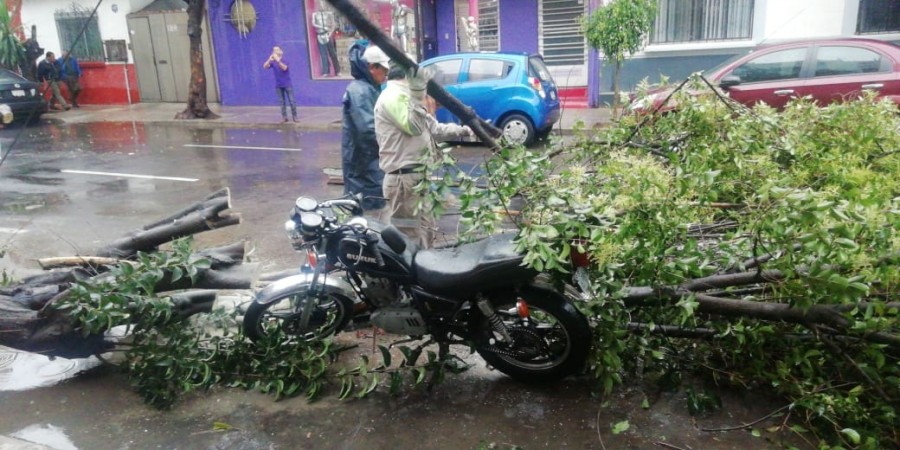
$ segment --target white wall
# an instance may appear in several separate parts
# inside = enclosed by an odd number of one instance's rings
[[[639,56],[653,56],[694,55],[702,53],[712,54],[751,47],[764,42],[768,43],[784,40],[830,37],[856,37],[856,29],[860,0],[755,0],[752,36],[751,40],[664,44],[649,45]],[[862,36],[885,40],[900,40],[900,33],[891,33]]]
[[[758,42],[826,37],[836,37],[842,35],[846,15],[851,14],[855,17],[858,9],[858,0],[771,0],[764,2],[758,2],[757,7],[763,6],[764,10],[757,13],[755,19],[762,19],[763,23],[761,31],[761,35],[754,35],[754,41]]]
[[[26,36],[30,36],[31,25],[37,25],[37,40],[46,51],[51,51],[59,55],[62,51],[53,12],[60,10],[71,10],[71,4],[76,4],[89,11],[93,11],[98,2],[93,0],[28,0],[23,3],[21,16]],[[154,0],[105,0],[97,10],[98,23],[102,40],[123,39],[130,44],[130,37],[128,33],[126,16],[131,12],[138,11],[150,4]],[[129,50],[129,63],[133,60]]]

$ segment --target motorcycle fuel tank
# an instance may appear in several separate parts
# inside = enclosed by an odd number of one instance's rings
[[[410,280],[412,276],[411,270],[409,265],[402,256],[395,253],[382,243],[376,244],[370,244],[362,240],[352,237],[346,237],[339,242],[338,249],[338,258],[343,265],[357,271],[399,280]],[[379,266],[375,251],[380,251],[384,262],[383,268]]]

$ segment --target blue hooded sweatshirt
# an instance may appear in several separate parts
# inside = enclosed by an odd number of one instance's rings
[[[349,55],[351,74],[354,78],[347,87],[343,97],[342,156],[342,168],[345,194],[363,193],[363,210],[373,210],[383,208],[386,204],[383,195],[382,185],[384,173],[379,167],[379,150],[374,128],[374,106],[380,92],[380,86],[376,86],[369,72],[367,63],[363,60],[362,55],[368,45],[368,40],[358,40],[349,48]]]

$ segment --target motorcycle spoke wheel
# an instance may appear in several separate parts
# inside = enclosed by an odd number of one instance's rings
[[[349,322],[353,302],[343,296],[329,295],[314,298],[307,322],[303,324],[303,306],[308,303],[305,293],[287,295],[267,304],[253,303],[248,309],[243,322],[244,333],[254,342],[275,335],[283,336],[289,339],[311,340],[323,338],[338,332]]]
[[[495,313],[503,323],[512,342],[508,340],[490,324],[489,320],[481,314],[476,314],[477,340],[476,349],[485,361],[498,370],[520,381],[540,383],[558,380],[581,370],[587,358],[590,345],[590,329],[586,319],[566,297],[549,287],[530,286],[521,291],[518,296],[509,293],[489,296]],[[528,304],[528,318],[520,318],[515,305],[520,298]]]

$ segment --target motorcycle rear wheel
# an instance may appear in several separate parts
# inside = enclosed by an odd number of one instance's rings
[[[263,304],[253,302],[245,313],[242,325],[244,334],[254,342],[258,342],[274,332],[280,332],[289,338],[308,340],[320,339],[339,332],[346,326],[351,319],[353,304],[352,300],[342,295],[334,293],[321,294],[314,299],[314,306],[307,323],[305,327],[300,323],[302,318],[302,306],[308,294],[305,290],[300,292],[287,293],[271,302]]]
[[[516,292],[494,293],[488,296],[496,315],[501,318],[514,342],[511,346],[505,342],[479,310],[475,315],[476,350],[487,363],[503,373],[519,381],[530,383],[543,383],[552,382],[581,371],[588,356],[591,339],[591,332],[587,319],[580,313],[566,296],[557,292],[549,284],[535,283]],[[518,314],[516,305],[519,298],[528,304],[529,314],[527,319],[522,319]]]

